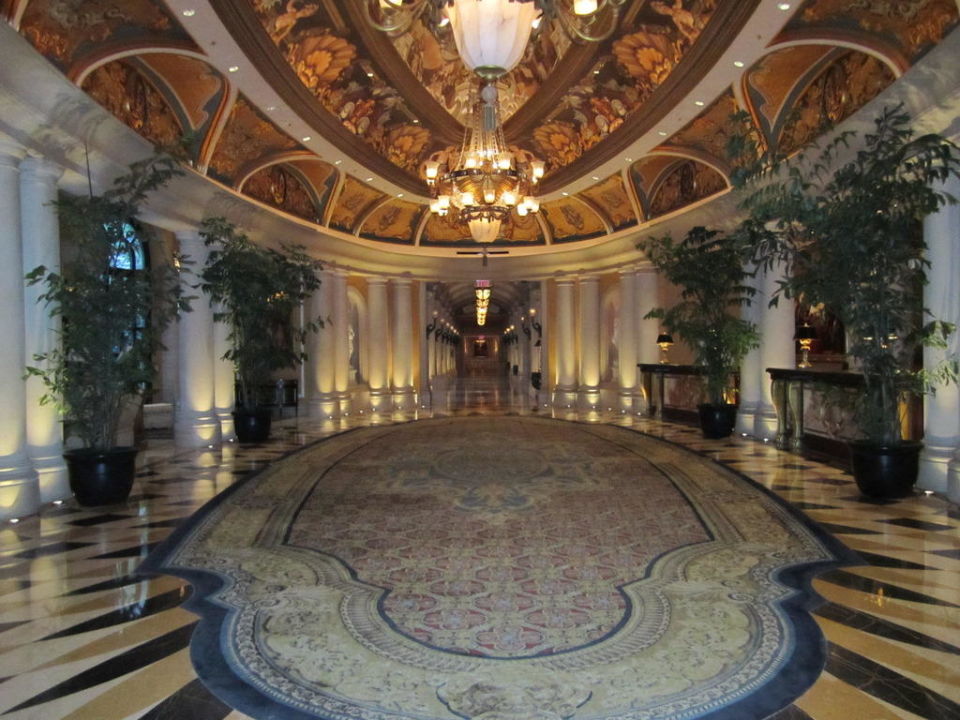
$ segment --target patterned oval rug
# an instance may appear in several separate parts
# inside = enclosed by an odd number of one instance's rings
[[[170,537],[148,560],[143,569],[182,576],[196,586],[191,608],[203,618],[191,646],[198,675],[225,702],[257,718],[556,720],[563,718],[762,718],[789,704],[813,682],[823,666],[823,638],[808,611],[817,601],[809,585],[812,575],[856,558],[751,481],[689,451],[624,428],[520,417],[473,417],[425,421],[345,432],[300,451],[219,496]]]

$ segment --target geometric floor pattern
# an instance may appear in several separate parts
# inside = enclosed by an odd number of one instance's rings
[[[140,457],[141,467],[133,493],[126,504],[86,510],[67,503],[0,529],[0,716],[14,720],[26,718],[243,720],[246,716],[222,703],[197,679],[187,649],[198,618],[182,606],[191,595],[189,585],[176,577],[142,577],[135,572],[147,554],[206,502],[241,479],[312,441],[370,423],[370,418],[351,417],[334,424],[294,418],[278,424],[270,444],[246,448],[229,445],[215,452],[177,449],[168,441],[153,441]],[[920,494],[884,505],[862,501],[848,473],[750,439],[706,440],[692,427],[650,419],[599,414],[582,420],[628,426],[679,444],[740,472],[788,502],[858,554],[865,564],[830,570],[812,582],[824,602],[812,613],[826,641],[826,666],[812,686],[788,707],[771,716],[778,720],[943,719],[960,717],[960,510],[941,497]],[[465,393],[432,415],[528,414],[531,410],[514,404],[503,388],[493,387]],[[560,414],[562,419],[578,419],[575,414]]]

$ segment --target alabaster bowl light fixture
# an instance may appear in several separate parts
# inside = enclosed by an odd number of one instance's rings
[[[454,207],[460,219],[466,223],[475,242],[490,243],[497,239],[502,224],[514,209],[520,217],[539,211],[539,202],[533,192],[544,171],[543,161],[518,156],[506,145],[500,122],[497,91],[495,85],[489,84],[483,87],[458,155],[454,161],[442,162],[433,159],[424,164],[424,177],[435,194],[430,206],[431,212],[444,216]]]
[[[442,40],[451,35],[461,58],[467,68],[486,79],[494,79],[512,70],[522,58],[531,33],[539,30],[545,18],[554,19],[573,40],[579,42],[599,42],[609,37],[617,25],[620,10],[627,0],[361,0],[368,20],[374,28],[393,34],[403,34],[419,17]]]

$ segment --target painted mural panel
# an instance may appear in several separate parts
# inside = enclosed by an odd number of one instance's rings
[[[242,189],[243,193],[280,210],[312,222],[319,222],[319,212],[313,198],[298,174],[280,164],[258,170],[246,180]]]
[[[637,224],[637,219],[620,174],[617,173],[580,193],[593,202],[606,214],[615,230]]]
[[[351,176],[347,176],[344,182],[344,186],[338,198],[330,219],[329,225],[334,228],[345,232],[352,233],[358,222],[369,209],[385,197],[383,193],[359,181]]]
[[[284,151],[304,149],[297,142],[283,133],[244,97],[240,96],[234,106],[222,133],[210,163],[210,174],[229,184],[234,185],[241,179],[239,176],[244,167],[256,160]]]

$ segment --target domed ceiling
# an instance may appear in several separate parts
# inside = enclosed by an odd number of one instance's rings
[[[459,145],[479,82],[461,63],[450,38],[432,33],[418,20],[407,32],[392,36],[373,29],[358,2],[323,0],[0,0],[5,19],[52,63],[124,123],[150,141],[167,144],[186,139],[193,168],[213,180],[266,206],[343,237],[419,247],[423,253],[444,254],[476,249],[465,223],[429,213],[423,163]],[[504,133],[509,146],[545,160],[540,213],[510,217],[493,247],[507,251],[552,252],[559,245],[597,243],[727,190],[730,169],[724,153],[735,111],[746,110],[763,145],[782,154],[793,152],[825,129],[851,115],[901,75],[958,24],[955,0],[814,0],[792,5],[761,0],[626,0],[611,38],[601,43],[575,43],[557,26],[544,22],[517,67],[499,81]]]

